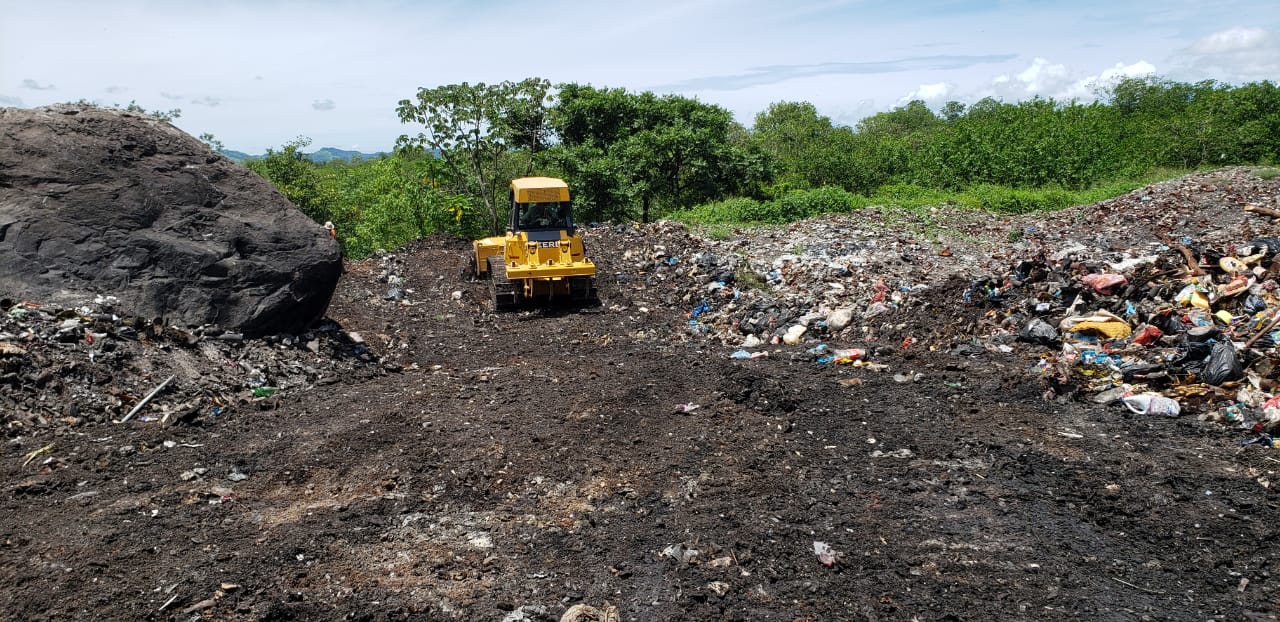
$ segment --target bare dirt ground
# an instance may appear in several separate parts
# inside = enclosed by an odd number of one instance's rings
[[[0,458],[0,620],[230,620],[557,620],[574,603],[616,607],[622,620],[1275,620],[1280,601],[1275,578],[1280,507],[1273,482],[1280,452],[1239,443],[1240,433],[1194,417],[1152,418],[1085,400],[1046,399],[1024,356],[957,356],[948,346],[987,311],[959,303],[963,285],[938,291],[931,306],[902,314],[897,332],[930,336],[915,347],[886,349],[875,359],[893,372],[817,364],[799,348],[773,347],[767,359],[731,360],[734,347],[683,335],[690,304],[668,302],[667,283],[621,260],[644,231],[600,229],[589,234],[589,250],[601,268],[602,302],[598,307],[491,313],[485,284],[462,277],[466,241],[425,239],[387,259],[349,263],[328,315],[346,331],[357,331],[384,362],[373,371],[262,400],[194,425],[83,423],[50,437],[7,442]],[[409,304],[388,300],[379,273],[392,261],[404,280]],[[830,566],[815,555],[815,541],[834,551]],[[44,443],[57,443],[47,456],[27,457]]]

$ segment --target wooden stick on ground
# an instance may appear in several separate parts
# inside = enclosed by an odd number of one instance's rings
[[[1278,311],[1270,323],[1252,337],[1243,345],[1246,350],[1250,347],[1263,336],[1268,334],[1280,324],[1280,311]]]
[[[1173,241],[1167,234],[1159,233],[1158,235],[1161,241],[1167,246],[1180,252],[1184,257],[1193,276],[1201,276],[1205,274],[1199,267],[1199,263],[1192,252],[1184,246]]]
[[[1243,211],[1256,213],[1274,218],[1280,218],[1280,210],[1260,206],[1252,204],[1249,204],[1243,207]]]
[[[160,392],[177,376],[171,375],[151,392],[136,404],[132,410],[123,418],[119,421],[122,423],[127,421]]]
[[[1151,594],[1159,595],[1164,594],[1164,592],[1153,590],[1139,586],[1116,577],[1110,577],[1119,583],[1138,590]]]

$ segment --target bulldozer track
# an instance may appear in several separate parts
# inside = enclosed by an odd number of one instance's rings
[[[490,276],[490,285],[491,299],[496,309],[505,309],[517,306],[519,300],[519,296],[515,286],[508,278],[506,265],[500,256],[491,256],[487,258]]]
[[[581,277],[571,277],[569,280],[570,299],[577,303],[583,303],[598,302],[598,292],[594,277],[583,276]]]

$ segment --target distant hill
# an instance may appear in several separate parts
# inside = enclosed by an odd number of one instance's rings
[[[306,155],[314,162],[323,163],[335,160],[340,160],[351,161],[357,158],[362,159],[376,159],[390,154],[386,152],[379,152],[370,154],[357,151],[345,150],[329,147],[325,147]]]
[[[390,155],[388,152],[365,153],[357,151],[346,150],[330,147],[324,147],[314,152],[303,154],[312,161],[321,164],[336,160],[352,161],[356,159],[376,159],[380,157]],[[234,150],[224,149],[220,153],[235,162],[242,163],[247,160],[259,159],[265,155],[253,155]]]

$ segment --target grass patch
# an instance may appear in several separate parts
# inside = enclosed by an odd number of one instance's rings
[[[705,227],[704,235],[710,239],[718,241],[725,241],[731,239],[733,231],[730,226],[723,224],[716,224]]]
[[[1028,189],[986,184],[955,191],[923,187],[912,184],[892,184],[880,187],[873,196],[867,197],[832,187],[790,191],[777,198],[765,201],[742,197],[701,205],[671,213],[668,217],[692,225],[715,227],[768,224],[783,224],[825,214],[847,212],[878,206],[888,209],[886,220],[920,220],[914,225],[930,230],[934,220],[928,208],[932,206],[947,205],[1005,215],[1026,214],[1060,210],[1071,206],[1095,203],[1121,195],[1150,184],[1188,174],[1188,170],[1156,169],[1146,174],[1100,184],[1082,190],[1071,190],[1055,187]],[[1259,176],[1267,180],[1280,174],[1280,169],[1268,168],[1254,171]],[[714,229],[708,228],[709,235],[714,237]]]
[[[768,284],[764,276],[744,266],[737,269],[734,275],[735,283],[742,289],[770,290]]]
[[[1254,175],[1263,180],[1270,180],[1280,176],[1280,168],[1275,168],[1269,167],[1254,170]]]

